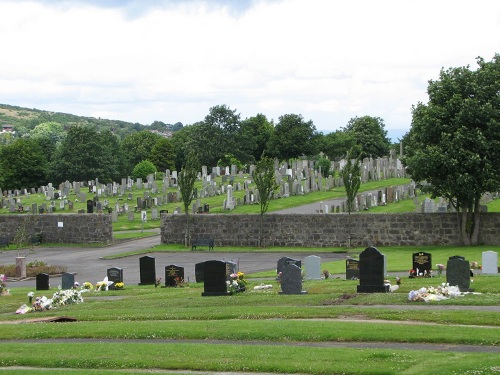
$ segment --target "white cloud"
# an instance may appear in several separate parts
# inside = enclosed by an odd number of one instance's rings
[[[462,1],[452,0],[411,2],[406,0],[354,1],[302,0],[226,2],[209,2],[192,0],[173,2],[110,1],[103,7],[99,1],[62,2],[40,1],[0,1],[0,33],[2,44],[0,59],[0,103],[150,124],[154,121],[192,123],[203,119],[212,105],[225,104],[241,113],[243,118],[261,113],[276,121],[282,114],[297,113],[313,121],[319,130],[329,132],[345,125],[351,117],[367,115],[383,117],[387,129],[409,129],[412,105],[426,100],[427,80],[437,78],[441,67],[474,65],[476,55],[489,60],[499,51],[500,19],[500,3],[495,0]]]

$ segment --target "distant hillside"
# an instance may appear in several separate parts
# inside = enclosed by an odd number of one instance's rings
[[[162,132],[172,132],[182,128],[182,123],[177,123],[174,125],[164,123],[160,121],[154,121],[151,125],[147,125],[122,121],[80,116],[64,113],[47,111],[36,109],[32,109],[4,104],[0,104],[0,125],[13,126],[15,131],[21,134],[21,135],[31,130],[41,123],[49,122],[53,121],[62,124],[65,129],[75,125],[94,125],[101,130],[109,129],[122,138],[131,133],[143,130],[156,130]]]

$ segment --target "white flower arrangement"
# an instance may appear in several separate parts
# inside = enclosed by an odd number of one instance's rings
[[[441,286],[436,287],[432,287],[427,288],[423,287],[417,290],[413,290],[409,292],[408,299],[410,301],[422,301],[426,302],[446,300],[446,299],[458,297],[462,297],[467,294],[479,294],[481,293],[460,292],[458,286],[450,286],[449,283],[442,283]]]

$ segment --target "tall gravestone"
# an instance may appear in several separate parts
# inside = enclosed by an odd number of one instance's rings
[[[156,283],[156,275],[155,258],[148,256],[144,256],[139,258],[140,266],[140,281],[139,285],[150,285]]]
[[[415,270],[416,276],[428,276],[432,268],[431,254],[429,253],[423,252],[419,252],[417,253],[413,253],[412,257],[413,257],[412,269]]]
[[[448,259],[447,263],[446,272],[446,279],[450,286],[457,286],[461,292],[465,292],[469,291],[470,283],[470,276],[471,274],[469,261],[465,260],[465,258],[461,256],[453,256]]]
[[[36,275],[36,290],[49,290],[49,275],[46,273],[40,273]]]
[[[294,264],[301,268],[301,262],[302,261],[287,257],[283,257],[279,259],[277,263],[277,274],[283,273],[284,268],[285,264]]]
[[[311,255],[304,258],[305,276],[306,279],[311,280],[316,280],[321,279],[321,259],[320,257],[315,255]]]
[[[94,205],[94,204],[93,200],[87,200],[87,213],[93,213]]]
[[[498,274],[498,253],[493,251],[487,251],[482,253],[482,274]]]
[[[228,295],[227,284],[227,264],[223,261],[212,260],[204,262],[204,291],[201,296],[219,296]]]
[[[75,281],[75,277],[74,273],[71,273],[63,272],[61,277],[62,279],[61,285],[61,289],[64,290],[72,289],[74,286]]]
[[[286,263],[283,268],[281,279],[281,290],[280,294],[303,294],[308,293],[302,290],[302,272],[300,267],[295,264],[291,263]]]
[[[112,281],[114,283],[108,288],[111,289],[116,289],[116,284],[119,283],[123,283],[123,269],[121,268],[114,267],[107,269],[107,273],[108,281]]]
[[[385,274],[385,256],[379,252],[375,247],[367,247],[359,256],[359,284],[357,287],[357,293],[370,293],[389,292],[390,286],[384,284]]]
[[[349,280],[355,280],[359,279],[360,274],[359,271],[359,261],[354,259],[346,259],[346,279]]]
[[[183,282],[184,280],[184,267],[177,266],[172,264],[165,267],[165,287],[174,287],[178,285],[178,283]]]

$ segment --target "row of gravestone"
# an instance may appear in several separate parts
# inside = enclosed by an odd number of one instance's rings
[[[368,247],[360,254],[358,266],[359,272],[359,284],[356,290],[361,293],[388,292],[390,286],[385,283],[386,267],[386,257],[373,247]],[[461,292],[470,291],[471,274],[470,263],[463,256],[453,256],[448,259],[446,267],[446,280],[449,285],[457,286]],[[424,263],[422,260],[427,258],[430,263],[430,254],[424,253],[416,253],[413,260],[417,259],[417,265],[427,264],[427,260]],[[498,254],[493,252],[487,252],[487,260],[492,262],[498,270]]]
[[[410,272],[410,277],[424,277],[433,275],[432,266],[432,256],[430,253],[422,252],[412,253],[412,268]],[[482,274],[490,274],[494,275],[498,274],[498,253],[493,251],[486,251],[482,253]],[[346,259],[346,279],[356,280],[360,278],[360,274],[359,261],[354,259]],[[453,262],[451,271],[453,273]]]

